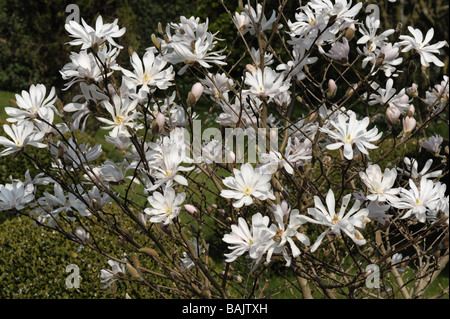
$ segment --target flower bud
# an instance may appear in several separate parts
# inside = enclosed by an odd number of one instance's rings
[[[140,212],[137,214],[137,218],[140,223],[144,226],[146,225],[147,215]]]
[[[407,88],[406,91],[407,95],[413,98],[414,98],[418,97],[418,93],[417,86],[418,88],[417,84],[413,83],[411,87]]]
[[[414,129],[416,125],[416,121],[413,117],[405,116],[402,121],[403,127],[403,132],[404,136],[406,136],[410,134]]]
[[[164,129],[165,120],[165,116],[162,113],[158,112],[155,116],[155,118],[152,123],[152,132],[153,134],[157,134],[161,133]]]
[[[188,104],[191,106],[193,106],[198,100],[201,96],[203,92],[203,86],[200,82],[196,82],[192,87],[191,91],[189,92],[188,99]]]
[[[247,64],[246,67],[247,71],[251,73],[256,72],[257,68],[256,70],[256,67],[250,64]]]
[[[335,97],[337,91],[337,87],[335,81],[332,79],[331,78],[328,82],[328,87],[327,98],[330,99],[334,98],[334,95]]]
[[[159,52],[161,53],[161,45],[157,38],[156,38],[155,34],[152,34],[151,37],[152,42],[158,51]]]
[[[184,207],[188,213],[192,216],[196,218],[197,216],[198,218],[198,211],[196,207],[190,204],[186,204],[185,206],[184,204]]]
[[[347,30],[345,34],[345,38],[349,41],[354,37],[355,31],[355,25],[352,23]]]
[[[409,117],[413,117],[413,116],[415,112],[415,108],[413,104],[410,104],[407,112],[407,116]]]
[[[395,125],[399,123],[400,122],[399,118],[401,114],[400,110],[397,107],[393,106],[389,106],[386,110],[386,118],[387,122],[391,125]]]

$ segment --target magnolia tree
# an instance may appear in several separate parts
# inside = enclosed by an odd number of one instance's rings
[[[268,298],[285,290],[296,291],[304,298],[421,298],[448,263],[449,198],[445,180],[447,176],[448,138],[435,133],[438,127],[448,130],[449,79],[440,73],[446,42],[433,39],[434,30],[419,30],[412,27],[383,30],[376,10],[348,0],[313,0],[298,8],[291,17],[283,10],[288,0],[280,0],[277,12],[265,9],[267,2],[239,4],[235,13],[220,1],[236,31],[236,41],[225,46],[218,33],[208,31],[208,20],[184,17],[159,29],[142,56],[134,51],[124,52],[119,39],[126,32],[117,22],[105,23],[99,15],[93,27],[84,22],[69,21],[65,26],[73,49],[70,60],[59,72],[66,83],[62,92],[69,90],[75,93],[69,102],[57,98],[55,89],[36,84],[16,95],[13,107],[4,108],[8,116],[0,142],[2,156],[25,156],[41,170],[37,176],[11,177],[11,183],[0,185],[0,209],[17,211],[34,219],[36,224],[56,230],[73,241],[98,252],[110,259],[98,276],[104,287],[113,287],[119,279],[146,286],[161,298]],[[84,130],[98,122],[105,139],[94,146],[80,139]],[[412,73],[433,71],[425,84],[413,84]],[[103,240],[105,232],[117,237],[119,245],[113,252]],[[51,165],[41,164],[32,148],[51,156]],[[115,59],[120,54],[130,54],[130,66],[119,65]],[[285,281],[274,287],[268,280],[282,272]],[[448,294],[448,287],[438,287],[433,298]],[[115,147],[105,158],[104,145]],[[200,106],[206,106],[206,112],[199,112]]]

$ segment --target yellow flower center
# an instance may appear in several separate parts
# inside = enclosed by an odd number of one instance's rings
[[[345,141],[346,144],[349,144],[351,141],[351,136],[349,133]]]
[[[248,187],[244,190],[244,194],[248,196],[251,195],[252,192],[251,191]]]
[[[118,124],[122,124],[122,123],[124,119],[124,117],[120,116],[115,116],[114,118],[114,122]]]
[[[144,82],[147,83],[149,82],[150,78],[151,78],[149,74],[145,73],[143,77]]]
[[[333,225],[336,225],[340,220],[340,218],[336,215],[334,215],[333,219],[331,221]]]

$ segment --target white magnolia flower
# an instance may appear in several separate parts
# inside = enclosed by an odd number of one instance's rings
[[[369,213],[367,217],[371,220],[377,221],[379,223],[383,225],[385,225],[389,222],[392,215],[388,215],[386,212],[388,211],[391,206],[389,204],[383,205],[376,200],[374,201],[370,201],[368,205],[367,206],[368,211],[369,209]]]
[[[382,105],[388,104],[389,106],[393,106],[400,110],[403,115],[408,111],[410,105],[408,97],[404,88],[396,94],[396,89],[392,87],[394,84],[393,79],[389,78],[386,83],[386,89],[383,89],[382,87],[375,83],[371,86],[377,91],[378,94],[372,93],[370,94],[368,104],[371,105],[379,104]]]
[[[272,98],[285,92],[290,88],[290,84],[284,81],[282,72],[279,74],[275,71],[269,67],[265,67],[264,71],[259,68],[254,72],[250,73],[246,72],[245,83],[250,86],[250,88],[242,91],[242,95],[252,95],[263,98],[267,97]]]
[[[155,190],[152,195],[147,198],[152,208],[146,208],[143,212],[151,216],[150,222],[157,223],[163,223],[164,225],[168,225],[172,223],[172,220],[178,216],[182,208],[181,205],[184,201],[186,197],[185,193],[176,194],[174,188],[169,187],[164,190],[164,193],[161,193]]]
[[[74,83],[81,82],[87,80],[91,80],[97,82],[101,81],[103,72],[101,68],[99,67],[99,63],[96,59],[93,53],[88,53],[87,50],[83,50],[78,53],[73,51],[70,56],[71,62],[67,63],[63,67],[60,71],[63,80],[72,80],[65,84],[65,89],[63,90],[68,90]],[[109,76],[113,73],[111,72],[106,75]]]
[[[70,117],[74,120],[71,126],[71,130],[75,130],[80,129],[83,133],[88,118],[92,113],[96,106],[98,101],[107,100],[108,96],[95,84],[88,85],[84,82],[81,82],[79,87],[80,87],[82,94],[77,95],[73,98],[72,102],[64,106],[63,110],[66,112],[72,113],[74,114]],[[79,104],[80,99],[85,101]]]
[[[436,84],[431,91],[426,91],[426,96],[424,100],[425,103],[430,106],[433,106],[433,115],[440,113],[448,105],[449,99],[449,76],[444,75],[442,80],[440,84]]]
[[[367,51],[371,52],[375,51],[377,47],[382,47],[386,40],[388,36],[394,33],[395,31],[394,29],[390,29],[385,31],[378,35],[377,36],[377,32],[380,26],[380,20],[371,15],[366,17],[366,26],[361,26],[359,30],[363,36],[357,41],[357,44],[365,44],[369,42],[370,44]]]
[[[272,212],[276,223],[270,226],[269,230],[272,236],[272,241],[266,246],[267,254],[267,261],[270,261],[272,254],[282,253],[286,261],[286,267],[290,266],[292,258],[295,258],[299,256],[301,252],[294,241],[295,238],[305,245],[310,245],[310,240],[306,235],[298,231],[299,227],[309,221],[315,222],[310,218],[300,214],[298,209],[291,210],[291,209],[285,200],[282,203],[271,207]],[[292,255],[290,256],[285,246],[288,242]]]
[[[243,205],[248,206],[253,203],[253,197],[263,200],[269,199],[274,200],[275,198],[271,190],[271,186],[270,182],[271,178],[271,174],[266,174],[256,167],[255,170],[250,163],[246,163],[241,166],[241,170],[234,169],[234,176],[226,177],[223,181],[224,185],[231,189],[227,190],[222,190],[220,195],[225,198],[230,198],[239,200],[233,203],[233,207],[239,208],[243,206]]]
[[[356,119],[356,114],[352,112],[349,117],[347,117],[341,114],[338,115],[337,122],[333,121],[328,122],[337,130],[331,130],[327,128],[321,128],[319,129],[337,142],[325,146],[327,149],[334,150],[343,147],[344,149],[344,155],[347,160],[352,160],[355,155],[355,151],[358,151],[364,154],[368,155],[367,149],[374,149],[378,147],[370,143],[376,141],[381,137],[382,133],[381,131],[378,135],[378,129],[375,127],[367,131],[367,127],[370,122],[369,118],[367,117],[360,121]]]
[[[17,94],[15,96],[18,108],[9,107],[5,107],[5,112],[12,117],[7,119],[8,122],[20,122],[24,120],[31,119],[42,118],[51,123],[53,121],[48,121],[51,117],[53,120],[53,112],[58,113],[54,105],[56,103],[57,97],[53,86],[46,98],[46,87],[42,84],[38,84],[36,85],[31,85],[28,91],[22,90],[21,95]]]
[[[90,26],[81,18],[82,25],[73,20],[72,20],[65,24],[65,29],[69,32],[70,36],[75,39],[68,43],[73,46],[82,45],[80,50],[84,50],[92,47],[99,46],[107,41],[112,45],[117,47],[121,49],[122,47],[115,42],[113,38],[121,37],[125,32],[126,28],[119,29],[119,26],[117,25],[118,19],[117,19],[112,23],[103,24],[103,20],[101,16],[98,16],[97,21],[96,19],[95,29]]]
[[[3,128],[5,132],[11,139],[10,140],[3,136],[0,136],[0,144],[7,148],[0,152],[0,156],[5,156],[19,151],[23,149],[28,145],[40,148],[45,148],[47,145],[40,142],[44,139],[45,132],[40,131],[36,131],[33,123],[26,121],[19,125],[11,124],[11,126],[4,124]]]
[[[407,209],[406,213],[401,218],[403,219],[409,217],[414,214],[419,222],[425,223],[427,216],[426,217],[427,212],[433,212],[437,206],[440,198],[439,187],[438,183],[435,184],[433,181],[422,177],[422,178],[418,187],[411,178],[409,182],[410,189],[402,188],[398,201],[391,204],[398,209]]]
[[[0,184],[0,211],[5,210],[12,210],[10,209],[22,210],[26,204],[30,203],[34,198],[34,192],[35,188],[33,184],[31,183],[26,184],[20,181],[13,183],[4,185]]]
[[[427,139],[422,139],[420,143],[420,146],[425,149],[432,153],[434,155],[439,155],[440,149],[441,149],[441,145],[443,141],[443,137],[437,134],[433,136],[432,136]]]
[[[134,129],[139,125],[134,121],[138,118],[138,114],[135,110],[138,100],[131,100],[128,98],[123,99],[117,95],[114,95],[113,99],[114,107],[109,101],[105,101],[102,103],[111,116],[112,119],[108,119],[101,117],[97,117],[98,120],[108,125],[101,128],[107,130],[112,129],[109,134],[112,137],[116,137],[120,135],[124,135],[127,137],[131,136],[127,128]]]
[[[311,145],[311,141],[307,139],[301,144],[296,136],[294,139],[296,144],[292,145],[292,138],[289,136],[284,155],[279,152],[274,150],[260,155],[262,165],[258,167],[263,171],[267,170],[271,173],[275,173],[278,169],[278,168],[283,167],[287,173],[291,174],[295,173],[293,167],[297,166],[297,164],[303,160],[308,160],[312,158],[311,153],[312,152]]]
[[[101,269],[100,273],[101,281],[102,284],[106,284],[101,288],[105,289],[107,288],[114,282],[118,279],[118,277],[126,273],[126,267],[125,263],[123,263],[113,260],[108,260],[108,264],[110,265],[111,269],[112,270],[106,269]]]
[[[423,178],[430,179],[436,178],[442,174],[442,170],[432,171],[433,172],[428,172],[432,166],[433,160],[429,158],[420,172],[418,170],[418,162],[416,159],[405,157],[404,160],[404,164],[407,166],[403,169],[399,167],[397,169],[400,173],[409,178],[415,180],[419,180]]]
[[[262,11],[262,4],[257,3],[256,11],[252,6],[246,5],[245,6],[244,14],[248,14],[249,20],[249,24],[248,28],[251,35],[256,35],[259,31],[263,32],[271,29],[273,24],[276,20],[276,14],[274,9],[271,16],[268,20]]]
[[[38,201],[41,206],[47,206],[51,207],[50,215],[55,217],[61,212],[78,212],[82,216],[89,216],[90,212],[84,202],[77,197],[74,193],[70,192],[66,195],[62,187],[59,183],[54,183],[54,193],[52,194],[45,192],[43,193],[44,197],[39,198]]]
[[[383,174],[380,167],[376,164],[368,166],[365,172],[360,172],[359,175],[364,184],[366,185],[370,195],[366,195],[368,200],[373,201],[378,200],[379,202],[383,202],[387,201],[390,202],[395,200],[401,189],[393,188],[397,175],[397,171],[395,168],[391,169],[386,168]]]
[[[130,86],[134,88],[141,85],[139,92],[141,93],[141,98],[146,97],[147,94],[156,87],[161,90],[165,90],[172,84],[171,82],[174,77],[173,66],[166,68],[167,61],[159,56],[155,56],[154,51],[146,51],[141,61],[136,51],[131,55],[131,61],[134,71],[132,72],[123,68],[122,71],[125,76],[124,79]]]
[[[263,216],[259,213],[252,215],[251,229],[248,225],[244,218],[240,217],[239,216],[237,225],[231,225],[231,233],[225,234],[222,240],[231,246],[227,246],[233,252],[225,254],[226,262],[231,263],[239,257],[248,252],[249,256],[256,261],[257,264],[262,257],[265,251],[267,245],[271,240],[272,234],[268,231],[269,217],[267,216]]]
[[[366,219],[370,211],[366,208],[360,209],[360,201],[356,200],[352,208],[346,213],[345,212],[351,198],[351,194],[345,195],[342,200],[342,204],[339,212],[335,212],[335,197],[333,191],[330,189],[327,194],[326,199],[327,208],[323,205],[319,197],[315,196],[314,197],[315,208],[308,208],[308,213],[314,217],[314,220],[310,220],[308,221],[328,227],[317,239],[313,246],[311,248],[311,252],[314,252],[320,245],[326,234],[331,233],[339,237],[342,231],[350,237],[356,245],[363,245],[367,242],[357,228],[363,229],[365,226]]]
[[[398,38],[403,41],[399,43],[401,46],[405,46],[402,50],[402,52],[406,52],[411,50],[415,50],[420,56],[421,65],[427,67],[429,66],[429,63],[433,63],[439,67],[443,67],[444,63],[437,58],[434,54],[439,54],[439,49],[443,47],[446,43],[446,41],[440,41],[432,45],[428,45],[434,35],[434,28],[429,29],[424,39],[421,31],[410,26],[407,28],[414,37],[407,36],[403,35]]]
[[[342,39],[343,42],[337,42],[333,43],[332,47],[326,55],[332,59],[342,63],[346,63],[348,61],[348,57],[350,49],[348,42],[348,41],[344,36]]]

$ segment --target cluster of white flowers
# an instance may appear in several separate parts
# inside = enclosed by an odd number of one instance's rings
[[[223,71],[226,57],[216,46],[222,40],[208,30],[209,22],[195,17],[181,17],[179,23],[170,23],[153,38],[153,46],[147,47],[142,57],[136,52],[130,52],[130,70],[118,64],[116,59],[123,48],[114,40],[125,34],[125,28],[119,28],[118,21],[104,24],[100,15],[93,28],[84,21],[66,23],[66,29],[73,39],[69,44],[80,49],[70,55],[70,61],[59,71],[66,82],[65,90],[78,85],[81,92],[69,103],[60,106],[54,87],[48,93],[44,84],[33,85],[16,98],[16,106],[5,108],[9,124],[3,126],[6,137],[0,136],[1,156],[18,155],[28,147],[47,148],[54,159],[50,169],[52,174],[71,174],[67,179],[28,177],[26,182],[15,180],[10,184],[0,185],[0,210],[22,210],[29,203],[39,222],[56,226],[59,214],[66,213],[69,220],[89,216],[115,201],[114,197],[128,198],[115,189],[116,185],[131,183],[142,185],[148,206],[140,212],[142,224],[149,222],[169,227],[178,222],[181,211],[198,212],[187,200],[190,184],[188,173],[199,174],[205,166],[215,163],[222,149],[234,160],[237,156],[221,142],[213,141],[202,145],[202,156],[189,157],[190,145],[186,145],[185,130],[198,117],[193,107],[201,98],[220,109],[214,121],[223,128],[239,128],[250,137],[252,128],[279,129],[281,120],[275,114],[267,114],[268,109],[286,109],[301,98],[293,89],[310,75],[308,69],[320,60],[334,65],[349,66],[350,52],[358,51],[363,71],[370,65],[369,75],[374,78],[361,98],[370,107],[375,106],[385,110],[389,128],[402,122],[404,139],[416,128],[414,102],[420,98],[436,116],[449,106],[449,81],[447,76],[431,90],[427,90],[423,99],[418,96],[417,87],[396,89],[394,80],[402,70],[396,70],[410,50],[419,55],[422,66],[444,66],[437,56],[446,41],[430,44],[435,30],[429,29],[424,40],[421,30],[407,27],[412,36],[400,35],[397,42],[389,42],[394,30],[380,31],[380,21],[372,15],[362,23],[356,19],[364,3],[353,4],[351,0],[313,0],[300,7],[284,31],[275,11],[267,18],[260,3],[255,9],[247,5],[232,17],[240,38],[256,36],[268,31],[286,34],[289,60],[283,61],[272,52],[260,52],[261,47],[248,49],[251,61],[242,72],[240,80]],[[408,158],[392,167],[380,167],[370,155],[378,147],[383,135],[370,115],[361,116],[349,108],[332,103],[339,79],[328,81],[327,101],[317,98],[315,109],[306,116],[290,119],[282,149],[261,150],[258,164],[232,162],[231,176],[221,177],[220,200],[229,202],[231,211],[237,212],[229,233],[222,236],[231,252],[224,254],[228,263],[246,254],[258,265],[281,253],[288,267],[300,254],[302,245],[312,253],[320,248],[326,238],[349,237],[355,245],[366,245],[364,229],[372,220],[386,225],[394,215],[424,223],[433,222],[449,213],[449,198],[445,183],[440,182],[442,170],[431,169],[433,161],[429,159],[419,173],[418,159]],[[338,193],[334,181],[328,180],[327,194],[319,194],[311,181],[311,205],[302,212],[284,192],[295,186],[274,184],[274,176],[285,176],[287,182],[296,180],[305,167],[320,163],[322,171],[327,169],[331,155],[336,156],[333,165],[351,165],[356,162],[365,164],[354,175],[361,192],[353,194]],[[103,159],[101,145],[80,144],[73,133],[69,139],[67,133],[85,129],[88,118],[98,121],[106,132],[105,141],[115,147],[122,160]],[[173,83],[189,69],[201,75],[193,83],[185,104]],[[443,141],[441,136],[435,135],[421,141],[420,146],[439,158]],[[125,273],[124,266],[110,260],[111,270],[102,270],[102,282],[110,284],[117,273]],[[303,230],[306,226],[319,234],[312,245]],[[36,190],[38,185],[53,185],[53,192],[45,192],[38,198]],[[63,111],[71,116],[71,123],[56,120]],[[350,84],[347,98],[360,88],[361,84]],[[118,88],[111,79],[113,75],[121,80]],[[190,269],[192,261],[186,257],[183,262]],[[386,78],[385,82],[376,82],[380,78]],[[251,218],[251,226],[244,217]],[[352,208],[346,208],[353,199]]]

